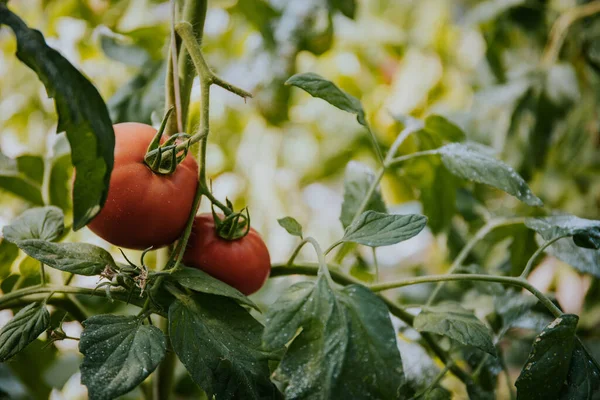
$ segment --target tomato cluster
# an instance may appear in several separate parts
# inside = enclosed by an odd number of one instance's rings
[[[157,132],[152,126],[139,123],[123,123],[114,125],[115,137],[115,158],[106,202],[99,214],[88,224],[89,228],[100,237],[117,246],[133,249],[158,248],[171,244],[181,236],[193,206],[193,201],[198,185],[198,166],[192,155],[187,155],[172,174],[165,175],[156,173],[145,164],[144,157],[150,143]],[[270,257],[266,246],[256,231],[252,229],[243,237],[233,240],[224,239],[217,234],[212,214],[204,214],[196,217],[183,261],[188,266],[200,269],[247,294],[255,293],[265,283],[270,271]]]

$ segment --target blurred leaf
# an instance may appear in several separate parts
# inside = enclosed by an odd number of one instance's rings
[[[596,249],[600,248],[600,221],[585,219],[570,215],[560,215],[531,219],[526,220],[525,225],[539,233],[546,241],[562,236],[573,236],[573,241],[577,246],[590,249]]]
[[[151,57],[146,50],[132,43],[127,43],[123,40],[119,41],[115,35],[100,34],[100,42],[103,52],[110,58],[114,60],[130,66],[141,68],[151,61]]]
[[[47,241],[54,241],[61,236],[64,230],[64,216],[62,210],[53,206],[48,206],[26,210],[9,225],[3,227],[2,233],[6,240],[8,240],[16,244],[21,241],[29,239],[39,239]]]
[[[116,269],[115,263],[111,255],[105,250],[99,247],[85,243],[58,243],[58,244],[36,239],[29,239],[17,243],[20,249],[32,257],[53,268],[80,275],[92,276],[100,274],[107,266]]]
[[[496,354],[495,348],[492,341],[492,335],[488,327],[481,322],[472,312],[465,309],[458,303],[446,302],[435,306],[424,306],[419,314],[415,317],[414,324],[414,328],[420,332],[428,332],[446,336],[457,341],[462,344],[476,347],[492,355]]]
[[[357,4],[356,6],[356,0],[329,0],[330,6],[335,9],[339,10],[342,14],[351,19],[355,18]]]
[[[564,238],[554,243],[548,248],[548,252],[555,257],[584,273],[589,273],[597,277],[600,277],[600,250],[588,249],[577,246],[570,238]]]
[[[43,182],[44,172],[44,161],[41,157],[32,155],[23,155],[16,158],[17,169],[23,174],[27,177],[35,182],[41,186]]]
[[[344,199],[342,205],[340,219],[344,228],[346,228],[351,224],[356,213],[359,209],[366,197],[369,189],[376,179],[375,175],[371,169],[364,164],[354,161],[349,161],[346,167],[344,181]],[[371,210],[384,213],[388,211],[381,195],[378,185],[370,198],[363,211]]]
[[[476,148],[462,144],[453,143],[441,147],[439,151],[442,157],[442,161],[451,173],[462,178],[489,185],[502,190],[514,196],[529,205],[534,206],[540,206],[544,203],[533,194],[525,181],[509,166],[498,160],[483,153]]]
[[[227,297],[237,301],[237,302],[251,307],[260,312],[260,310],[256,304],[236,289],[217,279],[199,269],[184,267],[180,267],[178,270],[168,275],[167,279],[176,281],[177,282],[184,287],[198,292],[203,293]]]
[[[446,389],[442,387],[437,387],[427,392],[423,398],[425,400],[451,400],[452,398],[452,393]]]
[[[244,309],[231,299],[203,294],[197,294],[191,297],[182,296],[169,307],[169,335],[174,350],[194,380],[207,394],[208,398],[215,396],[221,400],[242,398],[279,399],[278,391],[269,379],[270,373],[267,362],[269,357],[261,348],[260,339],[264,328]]]
[[[285,218],[278,219],[278,221],[279,225],[285,229],[290,235],[297,236],[301,238],[303,237],[302,228],[301,224],[296,220],[292,217],[283,217]]]
[[[48,385],[58,389],[62,389],[71,376],[78,372],[83,357],[78,353],[67,352],[59,355],[55,361],[45,370],[43,376],[45,381]]]
[[[523,295],[512,290],[509,290],[498,296],[494,296],[494,306],[497,313],[502,317],[502,327],[500,337],[509,329],[514,326],[516,322],[528,312],[529,312],[534,305],[537,304],[538,299],[531,295]]]
[[[401,358],[397,348],[395,335],[386,306],[378,297],[365,287],[358,285],[351,285],[339,290],[333,289],[325,276],[321,275],[316,282],[301,282],[290,287],[269,309],[263,342],[267,348],[276,349],[292,341],[275,374],[275,379],[284,381],[286,398],[317,398],[322,399],[337,398],[342,399],[365,398],[391,399],[402,398],[406,390]]]
[[[420,200],[423,205],[423,213],[428,217],[428,226],[434,234],[440,233],[448,228],[457,210],[456,196],[457,190],[457,184],[456,179],[445,167],[441,166],[434,167],[433,179],[428,182],[425,187],[421,188],[421,196]]]
[[[21,276],[26,277],[30,277],[35,276],[40,274],[40,262],[32,258],[27,256],[20,261],[19,266],[19,272]]]
[[[470,25],[483,24],[496,18],[501,14],[513,7],[519,6],[526,2],[526,0],[488,0],[480,2],[466,12],[464,19],[465,23]]]
[[[563,63],[551,66],[546,73],[545,92],[549,100],[557,107],[563,109],[577,102],[580,98],[579,84],[577,78],[575,70],[571,64]]]
[[[79,345],[79,350],[84,356],[81,366],[81,383],[88,387],[89,399],[94,400],[108,400],[113,399],[130,391],[143,382],[154,370],[165,356],[166,350],[166,340],[164,334],[159,328],[149,325],[143,325],[141,318],[134,316],[102,315],[94,315],[82,323],[84,327]]]
[[[239,12],[257,29],[258,29],[268,46],[273,46],[275,42],[273,31],[273,20],[281,14],[276,10],[265,0],[246,0],[244,1],[238,1],[233,8],[234,10]]]
[[[511,227],[512,235],[512,241],[509,247],[510,255],[510,262],[511,266],[510,275],[517,276],[521,274],[529,259],[538,248],[535,238],[535,232],[522,225],[516,225]]]
[[[288,79],[284,84],[295,86],[304,90],[312,96],[323,99],[330,104],[342,110],[356,115],[359,123],[368,128],[368,125],[365,118],[365,113],[359,100],[338,88],[335,84],[314,73],[301,73],[293,76]]]
[[[398,243],[409,239],[415,236],[423,230],[427,222],[427,217],[415,214],[402,215],[381,213],[374,211],[366,211],[360,216],[356,222],[348,226],[341,241],[361,244],[373,247],[386,246]]]
[[[49,399],[52,387],[44,382],[43,378],[43,374],[55,359],[57,352],[55,346],[47,347],[47,342],[36,339],[4,365],[8,366],[11,370],[26,387],[29,393],[27,399]]]
[[[528,359],[515,384],[517,388],[517,399],[544,400],[556,397],[563,387],[569,372],[569,365],[572,357],[575,341],[575,335],[578,319],[576,315],[566,314],[557,318],[541,332],[534,342]]]
[[[57,131],[66,131],[72,150],[72,162],[77,171],[73,192],[74,206],[74,217],[73,226],[75,230],[82,228],[99,212],[107,197],[108,187],[114,159],[114,132],[105,104],[95,87],[57,51],[47,46],[41,33],[27,27],[23,21],[0,3],[0,24],[5,24],[11,27],[17,39],[17,57],[35,71],[46,87],[49,96],[54,98],[59,118]]]
[[[465,133],[457,126],[445,118],[439,115],[429,115],[425,120],[425,124],[424,129],[429,133],[437,135],[441,138],[453,142],[457,142],[464,141],[466,137]]]
[[[35,302],[28,305],[19,311],[0,331],[0,362],[4,362],[18,353],[33,341],[49,327],[50,319],[50,315],[44,304]]]
[[[15,244],[11,243],[5,239],[1,239],[0,244],[0,281],[6,278],[10,273],[12,264],[18,255],[18,248]]]
[[[26,175],[27,169],[19,171],[18,162],[0,153],[0,188],[8,191],[36,205],[43,205],[44,203],[41,192],[41,184],[33,178]]]
[[[573,351],[565,384],[560,394],[560,400],[575,400],[582,399],[593,400],[597,399],[600,392],[600,371],[592,361],[582,347],[581,343],[576,343]]]

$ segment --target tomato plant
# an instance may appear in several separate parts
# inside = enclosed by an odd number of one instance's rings
[[[600,321],[597,316],[600,285],[599,130],[597,114],[600,89],[598,50],[600,1],[435,1],[406,2],[342,0],[208,2],[204,0],[77,2],[0,0],[0,147],[0,246],[0,398],[180,399],[598,399],[600,395]],[[41,97],[41,84],[54,101],[54,110]],[[42,136],[55,127],[58,135]]]

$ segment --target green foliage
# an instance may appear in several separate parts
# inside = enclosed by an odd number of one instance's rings
[[[285,229],[290,235],[297,236],[301,238],[303,237],[302,228],[301,224],[296,220],[292,217],[283,217],[285,218],[278,219],[278,221],[279,225]]]
[[[19,163],[18,160],[14,160],[0,153],[0,188],[4,189],[18,196],[35,205],[43,205],[43,201],[41,191],[41,183],[28,176],[28,172],[32,172],[35,176],[39,176],[39,171],[33,171],[25,169],[24,163]]]
[[[47,329],[50,323],[50,315],[44,303],[31,303],[19,311],[0,331],[0,362],[4,362],[14,356],[36,339],[42,333]]]
[[[415,236],[422,231],[427,222],[427,217],[415,214],[403,215],[386,214],[373,211],[366,211],[356,221],[347,228],[341,241],[361,244],[373,247],[386,246],[398,243],[409,239]]]
[[[370,187],[375,184],[376,178],[374,173],[366,166],[354,161],[347,163],[344,179],[344,198],[341,209],[340,220],[344,228],[347,228],[353,221],[356,214],[364,202]],[[387,212],[387,208],[384,202],[378,187],[376,187],[374,192],[367,201],[362,211],[371,210],[383,213]]]
[[[45,207],[30,209],[23,213],[9,225],[5,226],[2,231],[4,238],[9,241],[15,243],[30,239],[39,239],[43,241],[54,241],[60,237],[64,230],[64,216],[62,211],[56,207],[51,206]]]

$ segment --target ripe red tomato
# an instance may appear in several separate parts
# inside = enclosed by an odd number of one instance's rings
[[[188,266],[200,269],[214,277],[230,285],[246,295],[252,294],[261,288],[270,274],[271,265],[268,249],[258,233],[253,229],[244,237],[234,240],[225,240],[216,233],[214,220],[212,214],[202,214],[195,218],[191,235],[183,259],[183,263]]]
[[[157,131],[149,125],[138,123],[121,123],[114,126],[116,140],[114,166],[111,176],[107,200],[101,211],[87,226],[100,237],[117,246],[133,249],[158,248],[174,242],[183,231],[192,207],[193,200],[198,184],[197,176],[198,166],[194,158],[189,154],[178,166],[174,173],[167,175],[156,174],[143,162],[147,148]]]

